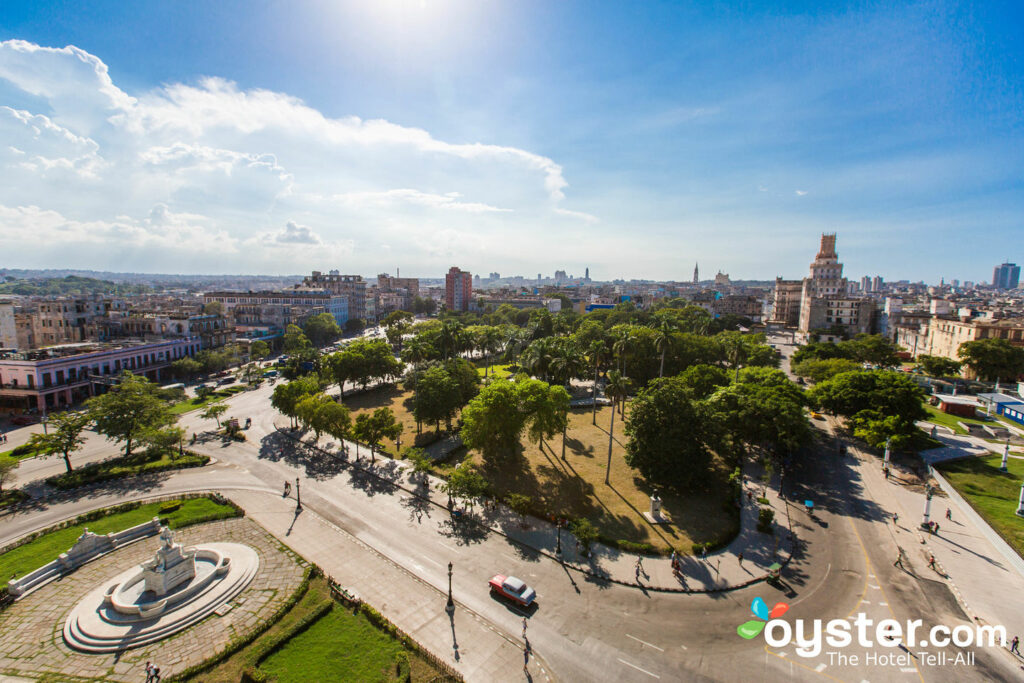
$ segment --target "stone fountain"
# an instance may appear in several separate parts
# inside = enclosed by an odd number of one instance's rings
[[[171,531],[162,526],[160,535],[161,545],[152,558],[112,578],[86,595],[75,607],[66,619],[63,631],[65,643],[76,650],[98,653],[124,650],[155,642],[196,623],[224,606],[249,584],[259,568],[259,555],[249,546],[232,543],[211,543],[193,547],[184,547],[174,541]]]

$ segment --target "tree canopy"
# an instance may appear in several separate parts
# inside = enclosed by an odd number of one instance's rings
[[[125,442],[125,455],[130,456],[135,442],[143,432],[163,428],[171,425],[178,419],[171,413],[167,404],[158,394],[158,387],[143,377],[126,372],[122,375],[120,383],[110,388],[109,392],[90,398],[86,403],[88,413],[94,424],[97,432],[116,442]]]
[[[1012,381],[1017,379],[1024,371],[1024,348],[1013,346],[1008,340],[999,338],[990,338],[966,342],[960,345],[957,353],[965,365],[981,378],[991,381],[998,380]]]

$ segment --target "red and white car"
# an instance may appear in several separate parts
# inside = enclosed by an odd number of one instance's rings
[[[530,606],[534,601],[536,597],[535,591],[531,588],[522,580],[513,576],[507,576],[498,574],[492,577],[489,581],[489,585],[491,590],[510,600],[524,607]]]

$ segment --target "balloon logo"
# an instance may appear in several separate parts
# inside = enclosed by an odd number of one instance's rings
[[[762,598],[758,597],[751,602],[751,612],[756,618],[747,621],[737,627],[737,633],[745,639],[752,639],[761,633],[765,627],[767,621],[780,617],[788,611],[789,607],[788,603],[780,602],[776,603],[770,610],[765,602]]]

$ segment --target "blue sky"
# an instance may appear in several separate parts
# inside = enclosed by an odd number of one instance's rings
[[[737,278],[802,277],[822,231],[839,232],[838,247],[849,277],[988,280],[995,262],[1024,259],[1016,250],[1024,229],[1024,13],[1016,3],[785,3],[634,3],[418,0],[364,2],[7,2],[0,11],[0,133],[0,166],[8,180],[0,192],[0,266],[85,267],[148,271],[285,273],[328,268],[371,274],[400,266],[404,275],[437,276],[453,263],[476,272],[533,275],[558,268],[599,277],[689,278],[695,260],[708,277],[720,269]]]

